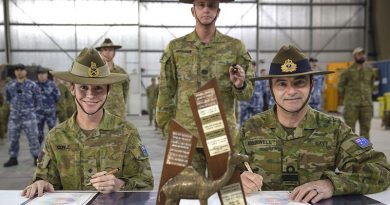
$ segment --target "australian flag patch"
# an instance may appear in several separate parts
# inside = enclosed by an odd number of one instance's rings
[[[359,147],[363,148],[363,149],[368,147],[372,145],[372,143],[364,137],[360,137],[354,140],[354,141]]]
[[[144,145],[140,145],[142,146],[140,147],[142,152],[145,157],[148,157],[148,153],[146,147]]]

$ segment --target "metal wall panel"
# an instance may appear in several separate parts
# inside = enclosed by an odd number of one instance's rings
[[[51,23],[55,24],[64,23],[82,23],[87,24],[91,23],[96,24],[107,24],[114,23],[118,24],[125,23],[137,23],[138,7],[137,1],[93,1],[79,0],[75,1],[61,0],[52,1],[32,0],[14,0],[10,2],[10,8],[11,22],[16,23],[45,23],[43,24]]]

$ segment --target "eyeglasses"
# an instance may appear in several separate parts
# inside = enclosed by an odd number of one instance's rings
[[[205,8],[206,7],[208,7],[210,9],[215,9],[219,8],[219,3],[217,2],[200,2],[198,3],[194,3],[194,5],[197,9],[201,10]]]

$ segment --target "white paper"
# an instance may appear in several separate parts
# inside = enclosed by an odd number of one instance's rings
[[[39,197],[36,197],[27,203],[25,204],[29,205],[56,204],[77,205],[83,205],[88,203],[97,193],[98,192],[54,192],[50,193],[46,192],[43,196]]]

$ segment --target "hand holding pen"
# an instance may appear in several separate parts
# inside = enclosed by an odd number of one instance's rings
[[[244,190],[246,196],[253,192],[260,191],[263,184],[263,178],[262,176],[255,173],[254,174],[251,168],[250,169],[249,163],[245,162],[244,163],[248,171],[243,172],[241,175],[240,175]]]
[[[98,191],[102,193],[110,193],[114,191],[118,191],[124,184],[124,182],[120,179],[116,178],[113,174],[120,170],[118,167],[114,169],[107,172],[105,171],[99,172],[95,174],[91,177],[90,183],[86,184],[88,185],[92,185]]]

